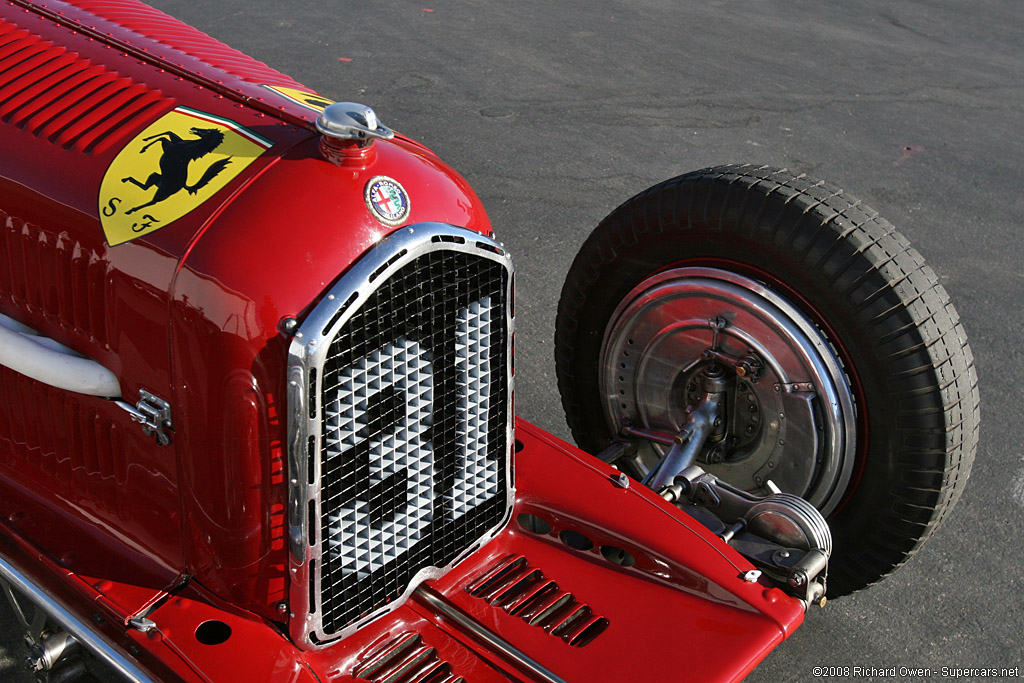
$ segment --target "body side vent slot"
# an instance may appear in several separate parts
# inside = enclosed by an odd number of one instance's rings
[[[573,647],[581,647],[590,643],[608,627],[610,620],[594,614],[591,607],[576,600],[573,594],[559,589],[558,584],[545,578],[541,570],[531,567],[523,556],[506,556],[465,587],[467,593],[503,610],[509,615],[521,618],[531,625],[539,627]]]
[[[0,463],[11,469],[37,468],[56,478],[64,487],[113,486],[126,483],[128,474],[127,467],[133,455],[123,427],[113,422],[89,405],[90,401],[75,394],[54,389],[6,368],[0,368]]]
[[[110,264],[94,251],[72,239],[64,232],[55,234],[0,211],[0,296],[25,309],[41,311],[72,335],[80,335],[107,348],[109,339],[107,318],[111,269]]]
[[[418,633],[405,632],[379,647],[369,651],[366,656],[353,668],[352,675],[359,679],[373,683],[464,683],[464,678],[454,675],[451,665],[440,658],[435,648],[429,647]]]

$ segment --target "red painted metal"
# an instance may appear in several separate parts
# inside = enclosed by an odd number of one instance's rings
[[[103,151],[119,139],[118,133],[131,127],[133,122],[163,113],[171,108],[160,93],[55,44],[4,20],[0,26],[0,114],[6,123],[28,130],[37,136],[64,147],[88,153]]]
[[[572,680],[725,680],[739,679],[802,622],[803,612],[797,602],[766,583],[746,583],[740,576],[753,566],[696,522],[646,489],[635,485],[623,490],[611,481],[619,472],[521,420],[517,422],[517,438],[524,445],[517,455],[517,516],[528,511],[552,524],[552,533],[543,535],[527,532],[514,522],[506,534],[482,549],[471,565],[463,565],[434,584],[460,607],[565,678]],[[523,555],[547,577],[609,621],[609,626],[588,645],[578,649],[517,617],[468,594],[464,589],[490,562],[513,553]],[[610,545],[628,551],[637,561],[632,567],[622,567],[606,559],[600,548]],[[666,657],[667,642],[684,644],[687,653],[723,652],[726,657]],[[566,529],[582,534],[594,544],[589,550],[574,550],[559,538]]]
[[[674,680],[682,675],[689,680],[737,681],[802,622],[802,606],[777,588],[741,580],[751,565],[694,521],[644,488],[621,489],[611,482],[615,470],[525,422],[518,421],[518,494],[512,522],[502,533],[432,586],[482,625],[567,680]],[[9,540],[1,548],[6,556],[41,558],[42,579],[62,584],[61,594],[86,618],[98,607],[122,628],[110,637],[134,642],[145,665],[165,667],[183,680],[357,681],[353,674],[382,645],[403,634],[418,634],[455,673],[473,681],[503,681],[526,677],[508,659],[414,599],[330,648],[305,652],[291,644],[278,626],[195,584],[157,602],[148,616],[157,626],[147,634],[123,627],[130,614],[114,601],[133,597],[132,586],[86,580],[47,558],[22,539],[12,552]],[[577,648],[551,633],[568,611],[536,626],[496,605],[469,594],[467,589],[499,559],[519,554],[578,603],[587,605],[609,625],[590,642]],[[515,520],[523,513],[538,515],[553,525],[550,534],[525,531]],[[609,544],[628,551],[637,562],[625,568],[605,558],[600,549]],[[589,550],[573,549],[560,540],[561,532],[568,529],[587,536],[595,545]],[[202,628],[229,635],[221,642],[208,642]],[[674,643],[693,656],[668,656],[679,652]],[[701,656],[712,651],[728,656]]]
[[[85,37],[120,51],[122,55],[150,64],[260,112],[278,117],[287,122],[312,129],[317,113],[263,87],[269,85],[310,90],[289,77],[250,57],[159,11],[132,0],[51,0],[45,4],[22,0],[9,0],[14,4]]]
[[[174,280],[171,307],[171,339],[175,379],[174,402],[188,431],[180,433],[176,444],[184,452],[205,454],[182,461],[189,568],[203,583],[274,619],[276,603],[285,598],[284,382],[288,340],[279,331],[279,322],[286,317],[302,318],[321,293],[367,249],[392,230],[375,220],[364,205],[363,188],[370,178],[384,174],[398,179],[412,198],[408,223],[439,220],[484,232],[491,230],[478,200],[465,182],[430,154],[403,142],[377,143],[377,158],[363,170],[341,167],[320,158],[315,137],[302,142],[251,181],[244,200],[225,204],[212,226],[196,239]]]
[[[284,596],[282,419],[284,344],[276,329],[281,316],[301,316],[327,286],[379,238],[393,230],[376,222],[362,202],[362,186],[371,176],[385,174],[398,178],[414,198],[408,222],[444,221],[489,233],[491,228],[476,196],[465,181],[423,147],[401,140],[378,142],[376,159],[364,169],[344,169],[321,158],[315,134],[239,104],[144,61],[133,59],[58,23],[5,4],[0,7],[0,26],[27,25],[6,34],[25,48],[46,54],[51,65],[117,76],[117,84],[161,105],[138,111],[106,138],[106,147],[75,145],[74,140],[96,140],[92,132],[70,134],[67,144],[51,144],[48,123],[72,111],[62,99],[34,109],[42,127],[26,125],[24,117],[4,125],[5,153],[0,161],[5,268],[0,276],[0,310],[103,363],[119,376],[125,398],[134,403],[142,388],[172,401],[178,424],[188,424],[166,448],[156,449],[124,413],[105,400],[63,394],[8,373],[0,434],[0,477],[16,492],[3,503],[14,514],[30,505],[37,511],[24,515],[27,534],[50,551],[67,556],[87,576],[105,575],[96,562],[126,568],[149,564],[153,590],[165,589],[186,572],[266,616],[280,618],[275,606]],[[230,119],[272,140],[275,145],[216,197],[168,227],[113,248],[106,245],[98,222],[97,187],[119,148],[159,116],[180,104]],[[15,97],[53,80],[50,70],[28,72],[6,93]],[[94,544],[107,549],[102,555],[86,551]],[[75,101],[91,101],[92,90]]]
[[[283,318],[303,318],[324,291],[370,247],[392,230],[373,218],[362,197],[367,180],[382,174],[399,180],[412,199],[407,224],[440,220],[490,235],[491,227],[478,199],[466,182],[428,150],[404,138],[375,142],[374,153],[341,163],[324,158],[307,109],[286,102],[271,105],[261,82],[301,88],[297,83],[166,16],[132,2],[50,2],[38,9],[20,1],[0,5],[0,290],[0,311],[99,361],[118,375],[125,400],[134,402],[143,388],[171,402],[175,427],[170,446],[159,447],[110,401],[58,391],[0,369],[0,516],[0,550],[87,620],[100,612],[104,630],[164,679],[343,681],[392,639],[411,632],[436,651],[437,663],[470,680],[507,680],[515,666],[415,600],[330,648],[304,653],[287,640],[285,528],[285,363],[288,339],[278,330]],[[799,604],[777,589],[740,580],[750,564],[700,526],[643,488],[617,489],[610,468],[520,422],[516,514],[531,513],[554,525],[553,535],[535,535],[514,524],[434,585],[448,600],[545,665],[570,679],[675,679],[680,663],[663,655],[665,637],[699,654],[685,659],[694,680],[739,678],[803,619]],[[235,122],[271,141],[272,146],[208,201],[162,229],[113,247],[106,243],[99,219],[98,189],[118,151],[154,121],[181,104]],[[467,593],[464,588],[501,558],[519,554],[608,625],[589,646],[576,647],[508,611]],[[196,632],[206,622],[223,622],[232,635],[218,645]],[[556,534],[568,530],[591,538],[595,548],[583,552],[564,545]],[[637,558],[633,567],[615,566],[600,551],[610,544]],[[143,613],[159,627],[144,634],[124,625]],[[712,650],[728,656],[699,657]]]

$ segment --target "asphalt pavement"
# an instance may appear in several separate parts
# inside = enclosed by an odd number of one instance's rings
[[[567,439],[555,382],[552,341],[558,293],[574,253],[597,222],[618,204],[657,181],[720,163],[751,162],[785,167],[833,182],[875,207],[908,237],[938,273],[961,315],[976,357],[982,395],[982,434],[972,478],[955,511],[911,562],[881,584],[808,613],[805,625],[749,676],[749,681],[812,681],[816,667],[897,668],[872,680],[940,680],[941,667],[1024,667],[1024,593],[1021,521],[1024,510],[1023,355],[1020,344],[1024,323],[1021,222],[1024,211],[1024,4],[1014,0],[965,3],[778,0],[690,3],[662,0],[485,3],[468,0],[309,3],[261,0],[159,0],[157,7],[254,56],[332,98],[372,105],[382,122],[427,144],[470,180],[517,264],[517,408],[519,415]],[[684,641],[667,648],[665,657],[677,657],[682,681],[691,657],[730,657],[730,652],[691,652]],[[932,669],[932,677],[901,676],[900,667]],[[666,639],[671,642],[671,615],[665,614]]]

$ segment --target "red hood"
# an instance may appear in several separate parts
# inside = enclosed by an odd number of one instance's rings
[[[141,435],[120,436],[120,427],[103,418],[94,426],[87,416],[106,408],[72,396],[84,430],[96,430],[97,471],[89,462],[69,462],[56,488],[50,483],[52,464],[18,475],[62,501],[58,518],[39,516],[39,527],[24,530],[46,549],[74,546],[78,571],[91,576],[109,575],[108,564],[131,576],[143,566],[153,588],[164,588],[186,572],[236,603],[275,617],[284,551],[278,533],[283,508],[280,451],[286,342],[278,327],[284,317],[302,318],[323,291],[383,236],[409,224],[437,220],[489,234],[490,225],[481,204],[465,180],[428,150],[403,138],[376,141],[374,160],[357,169],[323,159],[312,123],[318,112],[281,93],[316,96],[310,89],[162,13],[134,2],[52,2],[38,6],[20,2],[0,5],[0,127],[6,147],[0,161],[1,216],[9,262],[1,311],[101,363],[117,375],[124,398],[133,404],[144,389],[173,403],[182,427],[167,450],[211,455],[176,459],[172,452],[153,453]],[[189,168],[175,194],[161,203],[152,175],[169,176],[158,148],[169,129],[191,144],[205,127],[261,145],[260,154],[223,159],[216,167],[204,156]],[[407,191],[411,206],[403,224],[391,227],[374,218],[363,191],[375,176],[391,177]],[[46,433],[62,430],[55,422],[26,443],[26,449],[47,451]],[[185,202],[187,211],[166,215],[157,212],[173,201]],[[113,239],[105,221],[109,213],[123,220]],[[131,203],[119,192],[144,185]],[[170,116],[195,120],[174,130]],[[203,188],[205,173],[223,184]],[[49,529],[68,527],[68,534],[59,540]],[[126,157],[136,166],[121,172]]]

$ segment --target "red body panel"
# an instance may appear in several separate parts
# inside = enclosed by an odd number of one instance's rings
[[[406,224],[435,220],[490,234],[489,221],[471,187],[433,154],[408,140],[378,141],[362,165],[343,165],[325,159],[310,123],[315,113],[262,87],[266,84],[302,89],[296,82],[147,7],[122,2],[51,2],[37,12],[10,3],[0,6],[0,260],[0,311],[98,361],[118,375],[124,400],[133,404],[145,389],[171,402],[175,427],[169,446],[157,446],[112,401],[60,391],[0,367],[0,513],[5,518],[1,551],[88,621],[97,612],[108,637],[130,651],[159,676],[196,680],[347,681],[373,648],[413,632],[457,673],[475,681],[521,677],[513,665],[415,600],[330,648],[304,653],[284,637],[289,583],[286,568],[285,366],[289,339],[279,330],[283,318],[303,318],[330,284],[392,228],[373,218],[362,196],[368,180],[382,174],[400,181],[412,200]],[[678,662],[663,655],[666,642],[679,642],[695,653],[722,652],[727,656],[687,658],[688,675],[697,680],[738,679],[803,619],[799,603],[773,588],[740,579],[750,565],[721,541],[646,489],[613,486],[609,467],[521,423],[516,512],[539,515],[554,527],[550,535],[536,535],[513,524],[433,586],[461,609],[565,678],[583,680],[656,680],[676,677]],[[107,244],[100,222],[99,187],[120,149],[156,120],[182,105],[235,123],[269,140],[271,147],[209,200],[162,229],[112,247]],[[518,555],[609,624],[592,643],[578,648],[464,590],[497,561]],[[217,646],[199,642],[195,629],[212,618],[230,625],[231,637]],[[573,550],[557,537],[566,530],[584,534],[595,543],[589,551]],[[637,564],[625,568],[604,558],[604,545],[628,551]],[[159,627],[147,633],[123,628],[131,617],[145,612]],[[188,575],[188,588],[168,595]]]
[[[490,228],[479,202],[466,184],[434,156],[403,142],[379,144],[376,161],[365,170],[342,168],[318,157],[317,140],[307,139],[253,180],[242,201],[230,202],[216,218],[216,227],[201,234],[188,254],[174,282],[171,315],[171,335],[176,385],[173,400],[189,430],[180,434],[177,448],[204,455],[182,462],[190,572],[210,588],[268,616],[277,616],[275,604],[284,598],[284,388],[288,339],[278,331],[284,317],[302,317],[322,291],[389,230],[371,216],[363,201],[363,185],[376,174],[397,178],[413,198],[408,222],[439,221],[488,232]]]
[[[167,447],[158,449],[110,402],[53,390],[4,369],[8,431],[0,434],[10,445],[0,452],[0,473],[16,491],[4,501],[5,513],[22,519],[21,531],[49,551],[68,556],[70,567],[87,575],[106,575],[105,563],[122,568],[147,567],[153,589],[166,589],[187,572],[245,606],[271,616],[283,595],[283,422],[273,416],[283,396],[285,341],[276,327],[283,316],[301,316],[332,281],[391,228],[376,222],[362,200],[362,186],[375,174],[396,177],[415,198],[407,222],[442,221],[490,233],[486,215],[466,181],[419,145],[402,140],[380,141],[367,168],[343,168],[322,158],[314,132],[242,105],[161,68],[122,53],[113,59],[121,86],[140,91],[150,105],[107,134],[103,148],[76,146],[79,134],[68,134],[69,147],[44,137],[51,130],[5,126],[6,151],[0,160],[6,262],[0,311],[105,364],[120,377],[124,399],[134,403],[143,388],[178,406],[177,424],[188,424]],[[116,247],[108,247],[99,224],[97,193],[103,175],[122,146],[152,122],[180,104],[233,121],[273,141],[274,145],[215,197],[167,227]],[[157,37],[167,40],[187,35],[193,57],[166,47],[159,57],[193,69],[208,55],[223,88],[276,97],[251,80],[292,87],[299,84],[161,14],[129,2],[136,12],[105,14],[140,29],[153,19]],[[6,4],[0,13],[13,60],[32,47],[47,57],[74,59],[86,70],[109,72],[110,47],[65,26]],[[155,50],[160,41],[120,29],[115,35],[140,49]],[[298,122],[312,113],[281,98],[282,116]],[[64,20],[85,21],[83,13],[69,6]],[[63,111],[66,101],[57,99],[47,112]],[[108,19],[85,22],[102,30]],[[14,78],[8,92],[25,88]]]
[[[680,675],[680,659],[666,656],[666,648],[678,645],[693,655],[684,660],[687,680],[737,681],[802,622],[803,608],[777,588],[743,581],[742,574],[752,566],[698,524],[644,488],[620,489],[610,481],[616,471],[522,421],[516,426],[520,449],[517,468],[520,490],[512,520],[524,513],[540,515],[554,526],[550,534],[529,533],[515,523],[432,586],[463,611],[566,680],[674,680]],[[145,666],[167,666],[182,680],[373,681],[351,675],[376,649],[404,634],[417,634],[454,673],[474,682],[530,678],[515,665],[415,599],[334,646],[306,653],[295,647],[273,625],[202,590],[190,588],[162,603],[149,616],[158,626],[147,634],[125,629],[115,633],[126,645],[133,641]],[[609,623],[591,642],[578,647],[551,633],[552,626],[535,626],[466,590],[500,559],[520,555],[576,601]],[[65,575],[58,593],[87,617],[97,609],[98,592]],[[213,619],[230,626],[230,637],[216,645],[200,643],[196,629]],[[579,531],[595,542],[588,552],[571,549],[557,538],[564,529]],[[609,543],[632,553],[637,563],[627,568],[606,560],[599,549]],[[124,593],[129,587],[109,585],[107,591]],[[7,546],[5,555],[20,557]],[[107,616],[115,613],[103,602]]]

